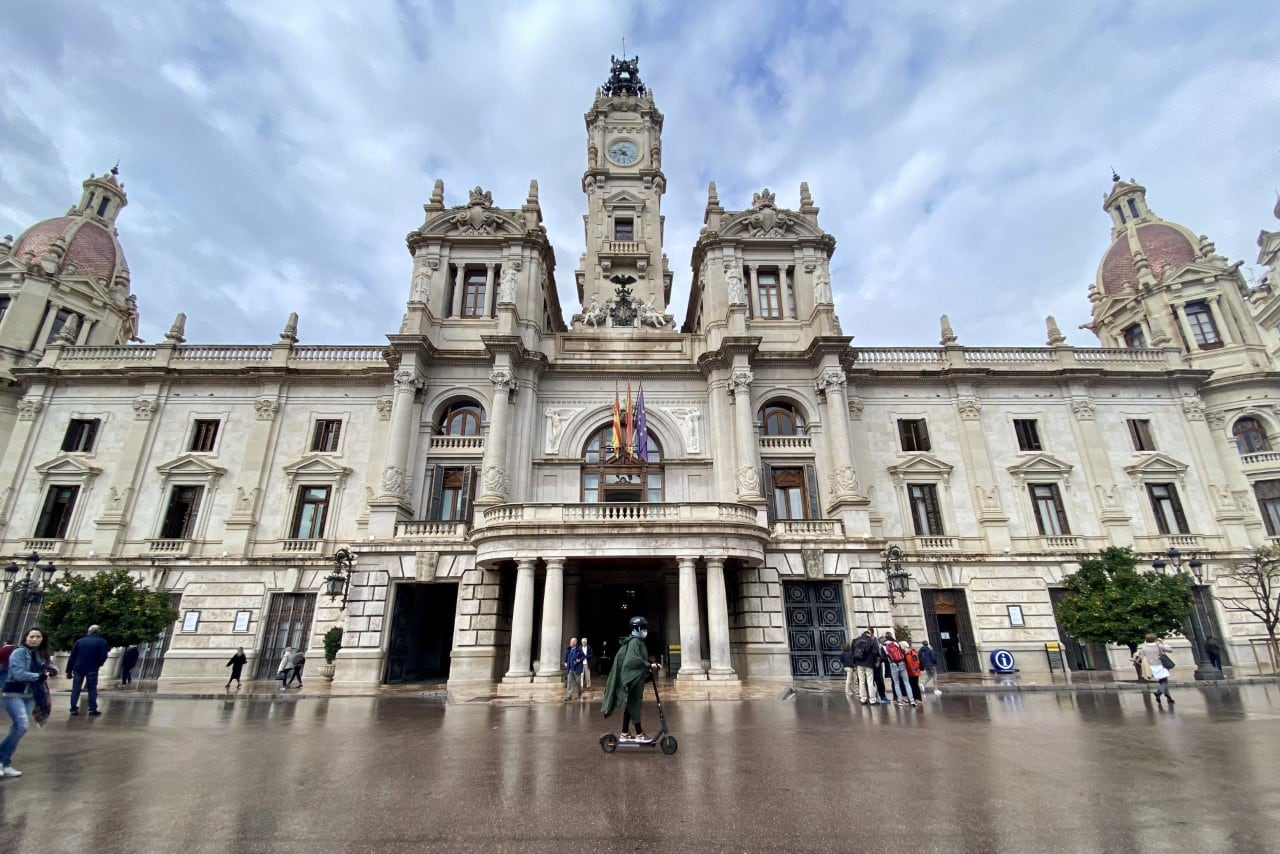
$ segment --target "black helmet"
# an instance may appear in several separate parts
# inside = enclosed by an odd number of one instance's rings
[[[647,619],[642,616],[636,616],[631,618],[630,623],[630,629],[633,631],[647,629]]]

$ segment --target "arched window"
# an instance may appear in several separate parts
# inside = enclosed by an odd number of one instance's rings
[[[460,401],[449,405],[442,416],[439,426],[441,435],[458,436],[479,436],[482,419],[482,411],[479,406],[470,401]]]
[[[1236,421],[1233,428],[1233,432],[1239,452],[1243,454],[1266,452],[1271,450],[1270,444],[1265,431],[1257,419],[1250,417],[1245,417]]]
[[[774,401],[766,404],[760,411],[760,417],[764,436],[800,436],[805,435],[805,424],[803,416],[792,404],[780,401]]]
[[[582,480],[582,499],[584,503],[661,503],[664,499],[664,484],[661,447],[652,435],[648,436],[647,451],[641,459],[618,452],[614,445],[612,424],[608,423],[596,430],[587,441],[583,455]]]

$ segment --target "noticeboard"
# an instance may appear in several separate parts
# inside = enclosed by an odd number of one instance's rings
[[[1051,673],[1057,670],[1061,670],[1065,672],[1066,668],[1061,644],[1056,642],[1046,642],[1045,649],[1048,660],[1048,665]]]

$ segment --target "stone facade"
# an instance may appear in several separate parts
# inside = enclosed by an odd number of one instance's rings
[[[134,343],[137,314],[113,221],[126,200],[116,176],[88,179],[80,206],[0,244],[0,374],[0,539],[11,556],[36,551],[79,573],[123,565],[178,598],[183,618],[163,645],[162,679],[223,678],[223,661],[243,645],[258,676],[270,675],[285,645],[303,645],[317,661],[327,628],[345,628],[335,679],[368,684],[443,676],[456,694],[554,691],[566,637],[588,635],[604,657],[634,613],[650,619],[652,653],[683,680],[715,690],[747,681],[835,676],[839,644],[867,625],[930,638],[955,670],[985,670],[992,649],[1012,650],[1024,675],[1045,672],[1045,644],[1065,641],[1053,619],[1052,593],[1082,554],[1121,544],[1151,557],[1174,548],[1205,561],[1207,610],[1240,673],[1253,668],[1257,622],[1223,605],[1222,570],[1280,534],[1280,454],[1270,450],[1280,431],[1276,232],[1258,238],[1269,276],[1251,289],[1208,240],[1155,216],[1140,185],[1115,179],[1104,201],[1114,236],[1090,293],[1101,349],[1070,347],[1050,317],[1044,347],[967,348],[944,316],[938,347],[858,348],[836,317],[829,266],[836,240],[822,230],[808,185],[791,211],[765,188],[739,211],[725,208],[711,183],[682,325],[670,313],[671,275],[662,239],[661,113],[633,67],[617,64],[587,113],[586,248],[575,276],[581,309],[565,323],[535,181],[521,205],[503,209],[479,186],[452,207],[438,181],[407,244],[412,258],[404,318],[385,346],[299,346],[296,315],[273,344],[188,345],[181,315],[160,344]],[[1068,646],[1074,667],[1124,668],[1123,654]],[[321,595],[340,546],[357,554],[339,597]],[[883,555],[900,546],[910,589],[890,598]],[[19,630],[25,603],[5,595],[5,641]],[[614,446],[615,412],[623,434],[643,410],[645,428]]]

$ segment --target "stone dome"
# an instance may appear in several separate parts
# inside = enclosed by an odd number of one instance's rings
[[[1135,263],[1135,250],[1140,250],[1157,280],[1184,265],[1192,262],[1197,256],[1195,244],[1190,234],[1166,222],[1138,223],[1119,234],[1105,253],[1098,271],[1098,287],[1103,294],[1112,295],[1122,292],[1126,284],[1136,287],[1139,279]]]
[[[64,277],[83,277],[94,281],[103,280],[110,285],[119,273],[128,271],[122,248],[111,230],[88,216],[64,216],[42,221],[32,226],[22,234],[13,246],[12,257],[25,262],[30,254],[33,263],[40,263],[60,237],[64,247],[61,259],[56,268],[56,273]]]

